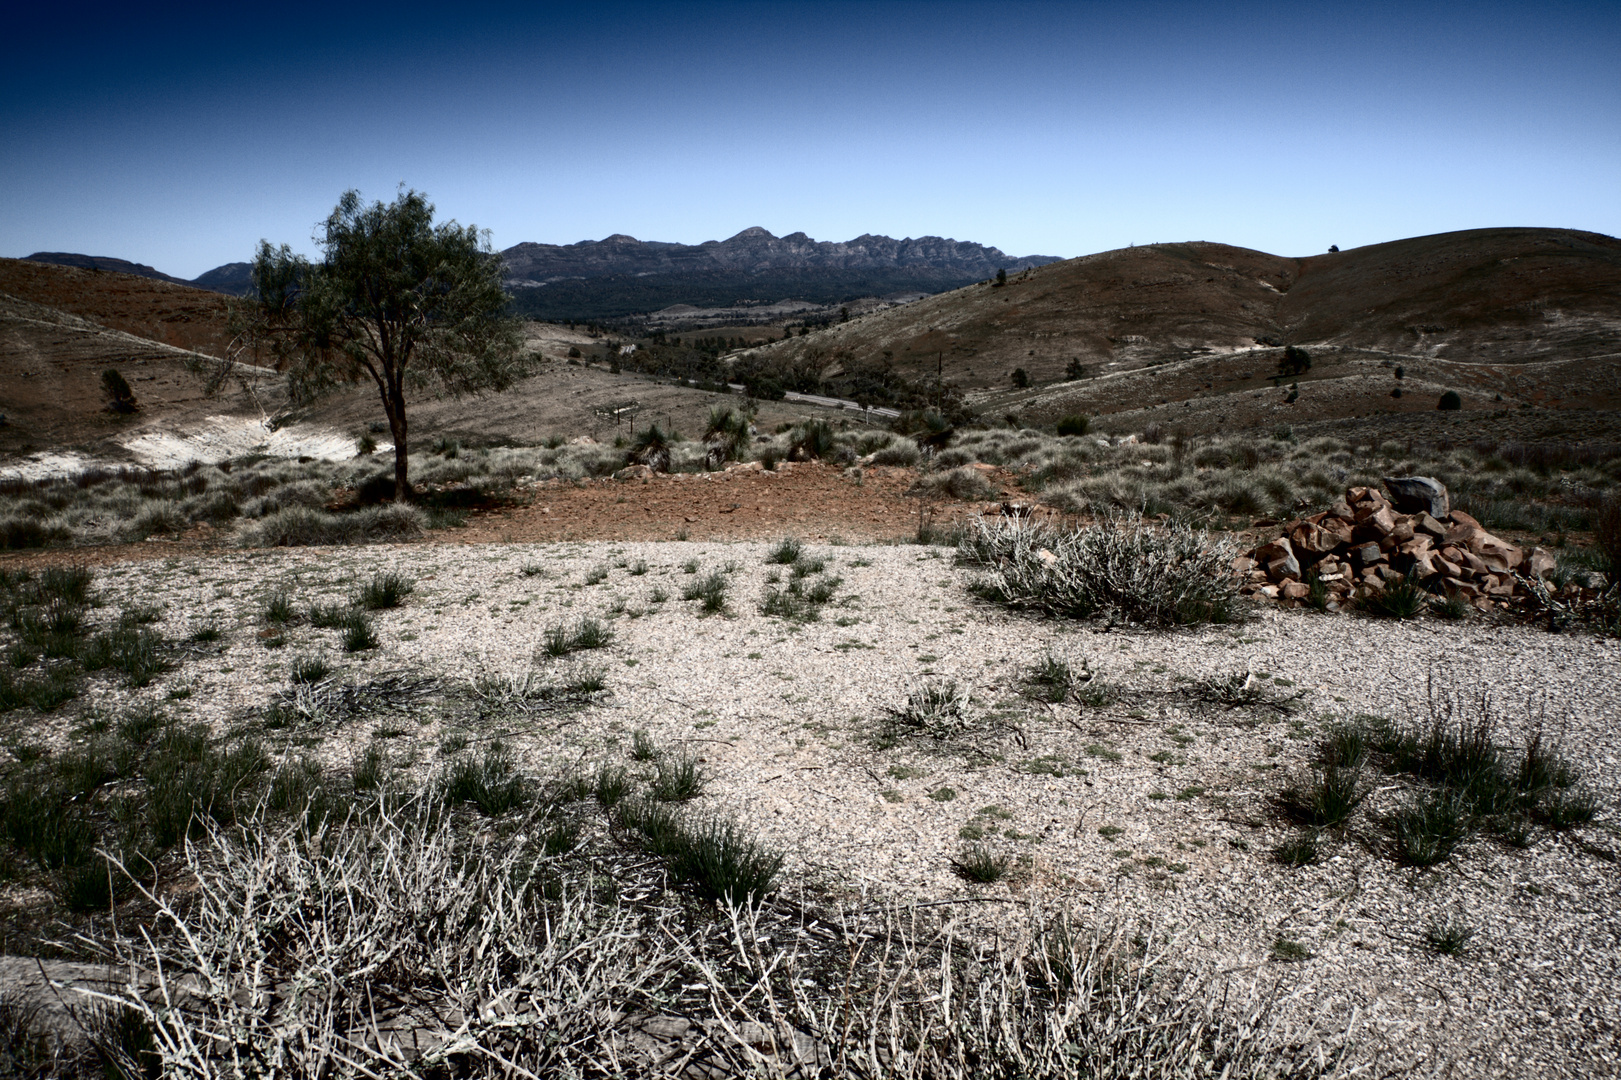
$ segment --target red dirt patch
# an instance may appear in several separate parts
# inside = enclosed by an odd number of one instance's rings
[[[467,528],[444,536],[465,542],[541,542],[563,540],[671,540],[683,532],[692,540],[754,540],[796,535],[807,539],[865,541],[912,539],[917,533],[921,514],[937,525],[964,518],[982,509],[980,504],[923,501],[905,494],[917,474],[910,469],[882,467],[863,469],[859,480],[835,466],[807,463],[781,465],[775,473],[746,469],[707,474],[660,475],[648,479],[545,482],[527,490],[528,504],[472,517]]]

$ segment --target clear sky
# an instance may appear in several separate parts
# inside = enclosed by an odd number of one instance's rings
[[[1621,234],[1621,3],[963,3],[376,5],[289,2],[276,4],[145,5],[18,4],[0,35],[0,256],[55,250],[128,258],[185,278],[250,255],[261,237],[314,253],[310,236],[346,187],[388,200],[401,182],[427,193],[442,215],[490,229],[495,245],[598,239],[612,233],[693,244],[754,226],[841,241],[861,234],[938,235],[996,245],[1011,254],[1079,255],[1129,244],[1206,238],[1294,256],[1461,228],[1534,224]]]

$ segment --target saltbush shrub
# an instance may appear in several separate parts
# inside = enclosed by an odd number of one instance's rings
[[[1072,531],[1041,524],[979,520],[958,545],[961,561],[986,567],[975,588],[982,597],[1011,606],[1066,617],[1095,617],[1165,626],[1229,620],[1234,614],[1238,585],[1228,566],[1232,556],[1229,543],[1179,522],[1151,523],[1130,512],[1108,516],[1092,526]]]

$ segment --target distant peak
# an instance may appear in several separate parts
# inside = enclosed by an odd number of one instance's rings
[[[755,226],[743,230],[732,237],[728,240],[753,239],[777,239],[774,235],[762,227]]]
[[[635,237],[625,234],[616,233],[605,238],[602,243],[640,243]]]

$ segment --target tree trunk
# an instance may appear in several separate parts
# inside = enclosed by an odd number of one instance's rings
[[[386,402],[388,416],[395,449],[395,502],[404,503],[412,500],[412,492],[408,478],[408,451],[407,424],[403,401],[391,400]]]

